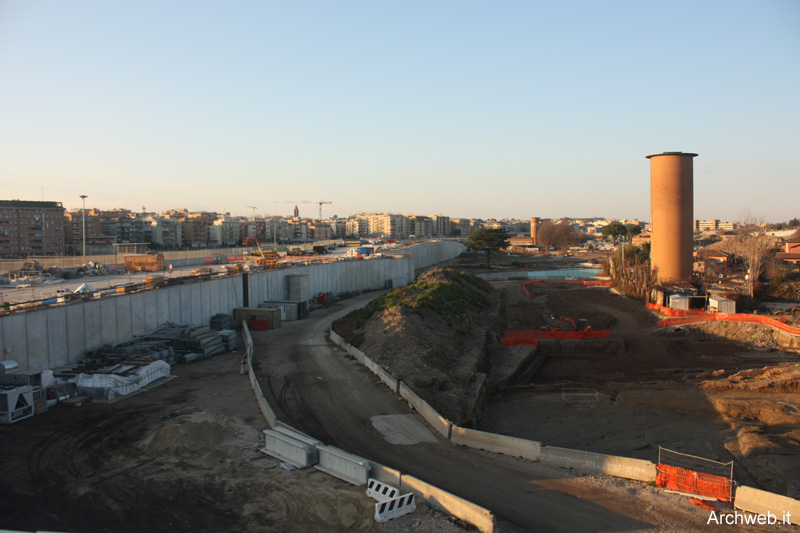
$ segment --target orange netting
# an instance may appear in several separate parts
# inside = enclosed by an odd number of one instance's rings
[[[679,317],[701,315],[707,314],[704,310],[700,309],[681,310],[679,309],[671,309],[662,305],[654,303],[648,303],[647,306],[648,309],[655,310],[664,315],[671,317]]]
[[[696,494],[712,497],[725,502],[732,501],[732,481],[726,477],[707,474],[659,463],[657,469],[656,486],[687,493]]]
[[[756,315],[725,313],[708,313],[703,315],[672,318],[663,319],[658,322],[658,327],[665,327],[676,326],[707,321],[728,321],[737,322],[758,323],[766,325],[793,335],[800,336],[800,327],[794,327],[774,318],[760,315]]]

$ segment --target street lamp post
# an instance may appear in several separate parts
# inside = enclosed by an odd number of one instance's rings
[[[82,255],[85,263],[86,249],[86,236],[85,203],[85,199],[89,196],[85,195],[79,195],[83,202],[82,215]]]

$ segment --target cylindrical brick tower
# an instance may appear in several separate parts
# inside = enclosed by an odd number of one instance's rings
[[[651,266],[658,269],[657,274],[658,281],[690,281],[692,272],[693,230],[693,159],[698,154],[677,152],[666,152],[647,156],[651,164]]]
[[[538,246],[538,231],[540,220],[538,217],[531,217],[530,220],[530,227],[531,237],[534,246]]]

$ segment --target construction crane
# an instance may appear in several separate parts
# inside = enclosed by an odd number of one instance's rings
[[[318,222],[320,222],[321,224],[322,218],[322,206],[325,204],[332,204],[332,202],[330,201],[320,201],[316,203],[320,204],[319,205],[319,217]]]
[[[325,204],[332,204],[332,201],[315,201],[317,202],[311,201],[276,201],[273,203],[288,203],[292,204],[309,203],[314,203],[318,204],[319,208],[319,217],[318,221],[321,222],[322,218],[322,206]]]
[[[257,208],[257,207],[248,205],[247,207],[252,209],[253,211],[253,219],[255,219],[255,212]]]

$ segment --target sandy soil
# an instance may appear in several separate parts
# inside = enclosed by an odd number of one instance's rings
[[[173,379],[115,403],[92,403],[76,408],[57,406],[47,412],[9,426],[0,425],[0,528],[28,531],[42,530],[84,532],[194,531],[199,532],[328,531],[401,531],[411,527],[424,531],[461,531],[447,517],[421,506],[414,514],[383,526],[373,521],[374,504],[361,487],[355,487],[315,470],[293,470],[260,452],[264,425],[246,376],[239,375],[240,353],[229,353],[187,365],[173,367]]]
[[[529,287],[533,297],[526,297],[519,282],[496,282],[495,286],[502,294],[509,329],[538,329],[554,322],[549,317],[585,318],[594,329],[611,328],[611,337],[606,341],[542,341],[537,353],[548,356],[530,385],[499,388],[481,419],[481,429],[542,441],[547,444],[658,461],[658,446],[723,462],[734,461],[737,481],[795,497],[800,496],[800,485],[790,472],[800,471],[800,380],[798,356],[778,351],[770,332],[764,327],[720,328],[717,323],[678,329],[657,329],[655,317],[637,301],[597,288]],[[561,397],[564,388],[592,388],[598,392],[598,402],[585,405],[570,404]],[[525,350],[493,347],[492,366],[507,357],[519,362]]]

